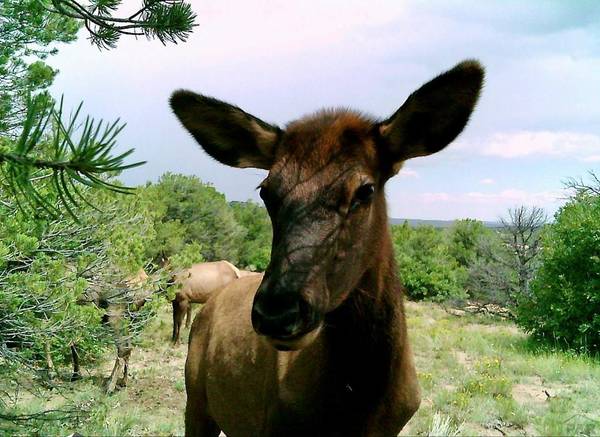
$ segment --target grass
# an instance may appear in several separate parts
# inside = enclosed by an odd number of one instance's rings
[[[439,305],[427,303],[408,303],[409,329],[420,380],[423,399],[420,410],[400,435],[600,435],[600,360],[539,346],[532,342],[510,322],[474,315],[455,316],[448,313]],[[169,342],[171,326],[169,307],[148,328],[141,346],[134,350],[131,358],[129,387],[110,396],[103,395],[101,380],[111,372],[113,356],[108,353],[105,361],[80,381],[70,384],[59,392],[43,391],[44,397],[22,396],[14,411],[25,415],[49,408],[68,411],[70,406],[81,406],[88,412],[84,417],[66,417],[61,420],[34,420],[18,431],[25,434],[66,435],[76,432],[85,435],[182,435],[185,394],[183,371],[186,353],[186,338],[174,349]]]
[[[461,435],[600,435],[600,362],[596,359],[543,347],[532,342],[510,322],[474,315],[455,316],[448,313],[438,305],[426,303],[408,303],[409,329],[422,389],[423,402],[419,411],[401,434],[431,434],[441,419],[458,430]]]
[[[84,378],[76,382],[67,384],[59,391],[45,391],[43,397],[23,396],[12,414],[29,414],[49,409],[69,410],[74,407],[82,407],[86,412],[82,417],[59,420],[50,420],[46,417],[31,421],[27,426],[18,429],[19,434],[60,435],[65,436],[75,432],[84,435],[124,436],[131,435],[184,435],[183,416],[186,396],[183,371],[187,350],[187,331],[182,337],[181,345],[172,347],[170,342],[171,326],[170,305],[153,321],[144,334],[140,347],[135,348],[130,359],[129,383],[126,389],[120,390],[109,396],[105,395],[103,388],[104,379],[108,377],[114,363],[114,352],[107,353],[104,360],[98,367],[84,371]],[[3,424],[0,418],[0,435],[3,435]]]

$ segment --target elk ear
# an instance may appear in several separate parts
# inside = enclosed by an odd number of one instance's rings
[[[402,161],[419,156],[425,156],[440,151],[456,138],[466,125],[478,99],[483,84],[484,74],[483,68],[476,60],[467,60],[435,78],[411,94],[403,105],[388,119],[378,124],[378,128],[384,164],[389,165],[396,171],[400,168]]]
[[[185,90],[180,90],[173,93],[170,100],[171,108],[184,126],[209,155],[224,164],[240,168],[251,167],[269,169],[272,165],[274,150],[282,131],[277,127],[264,122],[237,107],[210,97],[204,96]]]

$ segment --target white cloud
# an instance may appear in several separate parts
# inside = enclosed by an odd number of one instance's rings
[[[436,193],[425,193],[421,195],[421,200],[425,203],[429,203],[446,202],[451,200],[452,196],[447,193],[443,192],[438,192]]]
[[[509,133],[498,133],[493,135],[486,141],[481,149],[483,154],[489,156],[496,156],[506,158],[517,158],[534,155],[543,156],[575,158],[584,161],[600,159],[600,137],[596,135],[583,133],[562,131],[555,132],[551,131],[520,131]]]
[[[583,159],[584,162],[600,162],[600,155],[591,155],[584,158]]]
[[[419,173],[415,170],[411,168],[407,167],[403,167],[398,174],[400,178],[419,178]]]
[[[522,205],[543,205],[549,203],[553,203],[559,200],[565,195],[561,192],[553,191],[529,192],[517,189],[507,189],[496,193],[491,193],[471,192],[457,195],[454,200],[458,202],[475,202],[488,205],[503,204]]]
[[[494,179],[489,178],[485,178],[480,180],[480,183],[484,185],[490,185],[495,183]]]
[[[388,198],[388,203],[392,217],[400,217],[434,219],[452,219],[467,217],[483,220],[496,220],[501,216],[506,215],[507,209],[522,205],[543,207],[550,217],[564,201],[564,193],[560,191],[548,191],[530,192],[514,188],[492,193],[483,193],[478,191],[458,193],[437,192],[415,193],[399,193]]]
[[[511,202],[515,204],[531,204],[535,205],[548,203],[556,201],[565,196],[561,192],[553,191],[529,192],[517,189],[508,189],[493,193],[471,192],[464,193],[452,194],[444,192],[430,192],[417,195],[425,203],[441,202],[466,203],[474,203],[494,205],[494,204]]]

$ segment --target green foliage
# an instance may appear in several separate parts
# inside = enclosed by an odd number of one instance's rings
[[[490,303],[505,306],[514,306],[517,292],[517,276],[515,270],[506,262],[505,247],[499,246],[495,253],[498,258],[477,258],[468,266],[468,275],[465,283],[465,287],[471,299],[484,304]]]
[[[85,366],[100,356],[106,345],[128,339],[134,340],[164,302],[160,293],[155,293],[162,271],[142,283],[132,281],[147,263],[148,246],[157,239],[156,223],[168,208],[155,208],[150,196],[118,196],[114,193],[136,193],[111,178],[121,171],[142,163],[125,165],[124,160],[133,150],[112,156],[116,138],[123,127],[118,121],[108,125],[90,119],[78,120],[81,105],[68,121],[62,118],[62,102],[57,108],[47,91],[57,72],[43,62],[56,51],[53,43],[74,41],[82,19],[97,45],[113,47],[120,33],[158,38],[163,43],[184,40],[192,29],[194,16],[189,5],[180,1],[144,0],[141,10],[126,19],[113,18],[112,13],[121,2],[117,0],[95,0],[86,8],[71,0],[5,0],[0,5],[0,375],[0,419],[19,422],[54,420],[79,414],[85,407],[78,405],[61,416],[61,410],[49,410],[18,417],[2,414],[13,391],[24,389],[38,395],[39,375],[52,387],[58,387],[56,370],[70,361],[71,347],[76,344],[80,363]],[[174,264],[201,260],[198,243],[185,243]],[[110,328],[100,323],[107,307],[123,317],[112,317]]]
[[[246,231],[237,223],[233,212],[226,201],[225,196],[210,185],[202,183],[197,177],[166,173],[154,184],[148,184],[145,189],[146,196],[155,200],[155,207],[165,212],[155,221],[156,238],[153,244],[149,245],[147,255],[157,263],[162,259],[168,259],[183,249],[186,244],[196,243],[200,245],[202,257],[208,261],[225,259],[237,264],[240,244]]]
[[[456,220],[452,227],[445,229],[438,229],[427,226],[412,228],[407,224],[392,227],[392,236],[401,279],[409,296],[415,299],[452,300],[459,301],[468,297],[479,302],[506,305],[511,304],[515,294],[517,280],[512,258],[497,231],[486,228],[482,222],[472,219]]]
[[[146,255],[147,248],[155,239],[154,221],[157,213],[152,204],[143,194],[143,190],[137,189],[133,195],[127,196],[120,196],[111,191],[93,191],[90,195],[90,201],[98,210],[87,205],[83,210],[84,215],[83,219],[87,221],[91,219],[96,221],[98,239],[104,243],[108,262],[117,269],[122,277],[132,275],[148,264],[149,260]],[[118,181],[111,181],[114,185],[119,186]]]
[[[531,285],[531,295],[521,296],[517,313],[519,324],[538,338],[581,351],[600,351],[600,196],[594,195],[578,194],[559,210],[555,217],[555,222],[548,227],[543,235],[542,244],[541,266]]]
[[[97,123],[88,116],[81,127],[78,120],[81,104],[66,124],[62,116],[62,103],[56,108],[47,106],[46,98],[39,96],[28,105],[27,115],[23,121],[22,133],[16,141],[5,139],[3,148],[0,152],[0,171],[2,188],[14,199],[22,210],[27,206],[31,211],[42,210],[54,218],[61,214],[60,205],[75,219],[74,209],[81,202],[87,202],[81,191],[83,186],[107,189],[123,193],[131,193],[132,189],[107,182],[107,176],[145,163],[124,164],[124,159],[132,153],[133,148],[116,156],[110,155],[116,143],[116,138],[124,126],[117,121],[109,125],[101,121]],[[49,198],[44,191],[53,193]],[[74,137],[79,130],[79,138]]]
[[[145,265],[145,246],[154,239],[153,221],[151,205],[141,196],[118,196],[113,193],[85,188],[85,194],[99,209],[84,204],[78,207],[79,223],[74,223],[67,218],[52,219],[32,216],[4,205],[0,206],[0,250],[4,255],[0,268],[0,356],[0,372],[7,375],[48,368],[48,355],[56,366],[70,363],[70,344],[76,344],[81,364],[85,365],[95,360],[114,339],[114,334],[101,324],[103,309],[98,308],[99,299],[87,299],[93,293],[108,301],[117,297],[126,306],[134,304],[137,291],[124,286],[124,280]],[[155,310],[157,298],[120,326],[133,336],[141,331]],[[97,305],[81,305],[87,301]]]
[[[170,270],[175,271],[191,267],[193,264],[200,263],[205,261],[202,255],[202,249],[201,245],[196,242],[192,242],[184,245],[184,247],[175,254],[169,258],[170,264]]]
[[[12,358],[1,362],[7,366],[23,365],[36,367],[44,363],[44,347],[49,344],[51,350],[56,350],[64,357],[69,348],[63,347],[71,341],[77,341],[82,344],[83,360],[87,359],[88,343],[94,343],[96,351],[103,344],[98,312],[90,307],[86,308],[76,305],[77,298],[88,284],[81,272],[94,266],[101,252],[87,240],[89,228],[72,228],[70,223],[64,221],[50,222],[35,221],[19,213],[12,213],[4,208],[0,211],[0,240],[3,246],[11,248],[0,273],[0,321],[0,336],[2,340],[2,355]]]
[[[491,303],[505,306],[513,304],[517,286],[516,266],[514,264],[514,258],[503,242],[500,233],[485,227],[482,222],[472,219],[456,220],[454,225],[448,229],[449,253],[457,262],[460,266],[466,269],[466,277],[463,285],[470,298],[481,303]]]
[[[430,299],[434,300],[459,299],[466,297],[462,285],[465,278],[466,272],[450,254],[444,235],[440,230],[427,226],[412,228],[405,221],[404,225],[392,227],[392,236],[396,258],[399,270],[399,275],[410,297],[414,299]]]
[[[448,241],[449,239],[448,249],[449,255],[453,257],[461,267],[468,267],[475,262],[477,258],[485,257],[481,243],[484,238],[490,238],[492,231],[485,227],[482,222],[472,219],[465,219],[461,220],[457,220],[448,231]]]
[[[39,208],[54,218],[62,212],[56,205],[62,206],[75,218],[74,210],[82,200],[80,184],[123,192],[129,191],[124,187],[111,185],[107,181],[108,176],[143,163],[124,164],[124,160],[133,150],[112,157],[115,138],[123,127],[117,122],[110,125],[95,122],[88,117],[79,130],[79,107],[72,118],[66,122],[62,119],[62,104],[55,110],[53,100],[46,91],[53,82],[56,72],[42,61],[49,55],[56,53],[53,43],[74,41],[81,19],[92,36],[92,41],[100,47],[114,47],[120,34],[158,38],[162,43],[184,41],[193,28],[195,16],[189,4],[176,0],[145,0],[139,10],[125,19],[113,17],[113,13],[121,5],[121,0],[92,0],[88,6],[72,0],[31,0],[25,1],[5,0],[0,6],[0,166],[1,186],[22,209],[25,204],[38,213]],[[54,191],[54,195],[47,198],[43,191]],[[78,139],[73,138],[77,130],[81,133]]]
[[[267,267],[270,260],[272,233],[272,229],[270,219],[265,208],[251,201],[245,202],[231,202],[231,207],[234,213],[237,222],[245,228],[246,232],[239,250],[239,259],[240,267],[255,271],[264,271]]]
[[[144,0],[141,7],[135,12],[127,17],[114,17],[113,13],[121,6],[122,0],[90,0],[87,5],[75,0],[44,0],[45,4],[58,14],[83,21],[86,28],[89,32],[91,43],[100,48],[114,48],[121,35],[144,36],[150,39],[155,38],[164,44],[168,42],[175,43],[186,40],[193,29],[196,16],[193,12],[190,4],[179,0]]]
[[[54,14],[46,10],[44,3],[38,0],[3,0],[0,6],[0,136],[15,137],[26,113],[27,103],[33,96],[44,92],[51,84],[57,72],[42,61],[57,51],[51,45],[57,42],[72,42],[75,38],[80,25],[74,20]],[[44,93],[45,98],[49,101],[49,96]]]
[[[52,44],[59,42],[69,42],[74,40],[79,26],[74,19],[52,13],[48,9],[50,2],[46,0],[33,0],[23,1],[5,0],[0,6],[0,187],[10,195],[9,204],[15,202],[21,208],[28,206],[29,210],[39,214],[41,210],[53,217],[58,217],[62,212],[58,205],[62,206],[70,215],[81,200],[81,189],[83,185],[127,191],[125,187],[114,187],[105,181],[109,175],[140,164],[125,165],[124,160],[133,150],[112,157],[115,139],[123,127],[117,122],[110,125],[95,122],[89,117],[82,122],[78,118],[81,105],[69,120],[64,120],[62,114],[62,102],[57,108],[46,90],[53,82],[56,72],[42,61],[57,51]]]
[[[209,184],[202,183],[197,177],[178,174],[165,173],[157,183],[149,183],[141,190],[140,195],[153,205],[155,238],[146,247],[146,256],[159,266],[168,260],[172,269],[178,266],[184,267],[196,262],[225,259],[244,268],[252,270],[265,270],[270,259],[271,237],[271,223],[265,208],[253,202],[227,202],[224,195]]]

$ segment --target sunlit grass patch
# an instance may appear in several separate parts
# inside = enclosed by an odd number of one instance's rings
[[[600,433],[600,423],[597,419],[598,394],[600,390],[600,361],[596,358],[550,348],[531,341],[509,321],[474,315],[456,316],[448,313],[440,306],[428,303],[420,304],[411,303],[408,307],[410,336],[416,359],[424,400],[424,404],[410,423],[410,434],[426,435],[429,431],[435,414],[439,414],[456,424],[462,424],[462,435],[500,435],[499,429],[508,434],[557,434],[582,433],[592,435]],[[413,310],[417,316],[413,322]]]
[[[174,387],[177,392],[183,393],[185,390],[185,386],[184,381],[177,381],[174,383]]]
[[[511,391],[512,383],[508,377],[497,375],[497,376],[486,374],[477,375],[468,379],[461,389],[461,391],[472,395],[481,394],[495,398],[504,397],[506,398],[511,396]]]
[[[498,413],[498,418],[504,423],[513,425],[519,428],[524,428],[530,420],[529,410],[520,405],[511,397],[500,397],[495,399],[495,402]]]
[[[446,436],[450,437],[457,436],[461,435],[462,428],[462,424],[455,424],[450,417],[435,413],[432,419],[431,425],[427,433],[428,436]]]
[[[558,397],[549,400],[547,413],[533,418],[536,429],[541,435],[597,435],[600,431],[600,418],[597,407],[597,399],[592,411],[582,411],[581,406],[569,398],[564,398]]]

